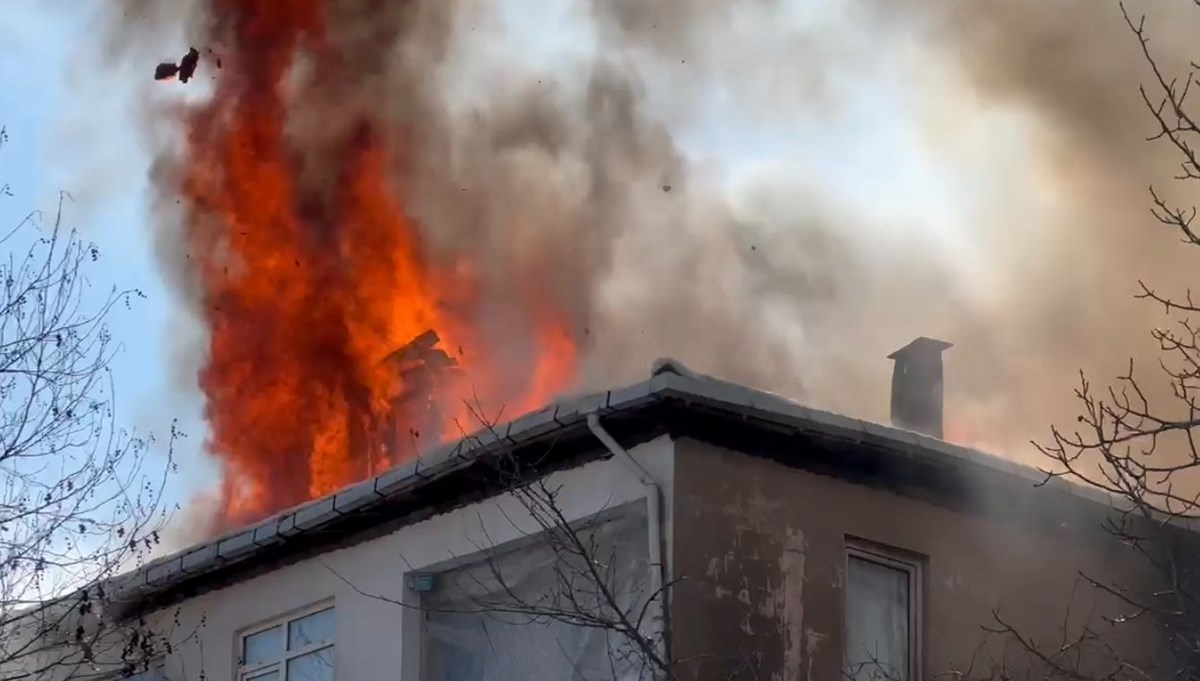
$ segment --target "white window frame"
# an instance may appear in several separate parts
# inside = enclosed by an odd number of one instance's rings
[[[486,547],[472,553],[447,560],[409,567],[403,576],[405,586],[401,602],[403,606],[402,635],[402,667],[399,681],[426,681],[425,667],[426,625],[426,614],[423,595],[409,587],[410,580],[417,575],[432,575],[436,580],[448,573],[471,569],[487,561],[501,560],[505,555],[544,545],[547,540],[546,530],[539,530]],[[641,514],[645,529],[649,533],[650,512],[649,505],[654,501],[648,496],[643,496],[570,520],[568,524],[574,531],[582,531],[594,526],[620,520],[625,513]],[[659,569],[648,552],[646,570]],[[653,634],[662,638],[662,631],[654,631]],[[651,575],[647,573],[647,585],[651,584]],[[664,598],[661,593],[656,598]]]
[[[130,676],[124,676],[122,671],[116,672],[102,677],[103,681],[165,681],[166,677],[165,672],[165,660],[162,658],[157,658],[147,664],[147,668],[141,671],[135,672]]]
[[[909,674],[909,681],[918,681],[921,677],[923,654],[923,612],[924,608],[923,577],[923,561],[914,556],[907,555],[903,552],[876,544],[847,537],[844,564],[845,575],[849,573],[849,564],[852,559],[865,561],[906,573],[908,578]],[[847,579],[844,583],[843,606],[843,628],[849,628],[848,615],[849,584]],[[843,669],[847,664],[847,660],[843,659]]]
[[[235,639],[236,651],[235,657],[237,668],[236,678],[240,681],[275,670],[279,671],[278,681],[287,681],[287,663],[292,659],[311,653],[327,649],[334,649],[334,662],[336,671],[336,632],[337,612],[333,601],[322,602],[287,614],[240,631]],[[318,642],[293,650],[288,650],[288,624],[325,610],[334,610],[335,634],[334,639]],[[245,642],[247,638],[276,627],[281,627],[281,643],[282,649],[278,658],[249,667],[242,662],[245,652]]]

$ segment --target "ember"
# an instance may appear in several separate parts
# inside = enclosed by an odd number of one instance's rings
[[[404,186],[395,186],[406,161],[388,141],[404,135],[371,96],[348,97],[347,92],[372,92],[370,74],[381,72],[392,52],[369,49],[348,69],[343,46],[325,26],[327,1],[211,2],[221,9],[206,39],[221,46],[226,68],[215,81],[212,97],[186,113],[187,148],[172,186],[183,206],[183,237],[209,331],[208,358],[199,375],[211,432],[207,447],[222,463],[224,475],[215,530],[250,521],[356,481],[411,456],[433,444],[479,427],[478,410],[507,419],[545,403],[574,379],[576,349],[574,332],[562,310],[546,300],[506,301],[505,314],[516,313],[523,321],[505,325],[502,338],[477,320],[488,317],[486,293],[472,278],[473,263],[433,264],[417,224],[405,207]],[[295,134],[294,121],[320,121],[313,134]]]

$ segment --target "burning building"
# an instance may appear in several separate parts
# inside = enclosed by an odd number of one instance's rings
[[[940,260],[927,239],[881,239],[851,200],[785,215],[777,224],[746,225],[693,170],[668,129],[648,114],[643,81],[603,54],[560,79],[486,63],[475,90],[449,78],[475,25],[468,3],[201,0],[193,30],[225,60],[209,98],[170,110],[183,140],[160,150],[154,177],[168,262],[208,332],[198,384],[205,397],[209,450],[224,472],[212,539],[136,572],[125,584],[128,616],[207,626],[200,648],[175,647],[161,661],[168,677],[199,668],[249,681],[312,664],[343,679],[482,677],[489,668],[529,679],[529,665],[611,674],[612,650],[573,629],[503,629],[513,646],[495,648],[464,632],[486,629],[454,596],[510,570],[553,584],[554,543],[520,496],[523,482],[545,480],[561,491],[563,521],[596,529],[597,545],[621,556],[622,590],[649,615],[624,632],[643,642],[638,659],[669,660],[681,679],[834,678],[871,643],[888,642],[883,666],[905,680],[963,667],[993,609],[1050,636],[1043,605],[1068,592],[1081,566],[1129,583],[1141,577],[1096,529],[1110,501],[1061,484],[1035,491],[1033,470],[947,443],[941,401],[967,382],[944,384],[939,342],[925,338],[893,354],[892,428],[800,406],[749,384],[874,404],[884,377],[866,351],[917,316],[969,334],[973,394],[1001,395],[998,427],[1051,421],[1042,384],[1073,381],[1078,357],[1141,325],[1116,312],[1092,319],[1078,299],[1095,294],[1098,272],[1138,252],[1155,268],[1171,256],[1123,232],[1135,205],[1117,174],[1161,159],[1119,143],[1131,117],[1112,69],[1112,35],[1101,31],[1076,39],[1074,17],[1094,4],[1073,2],[1074,12],[1044,12],[1044,3],[1016,2],[938,17],[951,3],[866,3],[909,10],[963,71],[951,90],[980,98],[961,120],[1012,104],[1012,118],[985,118],[986,133],[1035,120],[1031,157],[1003,182],[987,176],[973,186],[1015,188],[962,219],[988,256],[979,279],[955,274],[973,268],[971,248]],[[769,45],[758,38],[710,40],[710,25],[735,26],[708,3],[597,3],[600,47],[650,53],[673,79],[715,46]],[[645,381],[555,402],[584,383],[591,388],[662,348],[737,382],[717,380],[667,361]],[[1159,641],[1134,625],[1119,646],[1154,653]],[[781,192],[816,200],[823,192],[787,185]],[[719,273],[719,285],[701,287],[697,274]],[[316,631],[292,648],[291,630]],[[631,284],[610,273],[637,271]]]
[[[971,670],[1019,675],[1041,663],[986,633],[998,618],[1042,643],[1110,620],[1123,604],[1099,590],[1075,590],[1079,573],[1132,589],[1150,588],[1136,556],[1101,528],[1117,511],[1103,494],[1056,481],[1044,486],[1039,472],[917,432],[846,418],[692,371],[675,360],[658,361],[646,381],[558,402],[429,452],[373,477],[152,563],[108,586],[117,620],[150,622],[171,645],[147,646],[137,662],[153,678],[183,681],[189,671],[242,680],[299,676],[312,681],[399,678],[414,681],[503,678],[670,678],[699,680],[869,678],[919,679]],[[933,430],[941,416],[940,365],[917,360],[894,374],[895,420]],[[1093,640],[1148,673],[1170,660],[1153,623],[1136,618]],[[397,360],[404,366],[435,345],[428,335]],[[910,350],[938,355],[946,344],[922,338]],[[1063,608],[1092,618],[1063,624]]]

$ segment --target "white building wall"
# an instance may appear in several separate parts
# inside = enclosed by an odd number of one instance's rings
[[[358,590],[398,601],[413,601],[405,586],[404,574],[479,553],[482,547],[502,544],[536,532],[538,528],[519,501],[509,494],[463,507],[401,529],[392,534],[314,557],[188,600],[153,615],[162,629],[173,629],[176,636],[195,631],[195,637],[178,648],[167,660],[166,675],[171,681],[219,680],[235,678],[238,640],[242,631],[329,600],[336,608],[335,668],[338,681],[414,680],[413,653],[420,621],[405,607],[360,594]],[[629,462],[614,458],[554,474],[548,482],[561,488],[558,503],[572,522],[645,497],[646,489]],[[664,558],[672,555],[672,507],[674,471],[674,444],[666,435],[629,450],[661,488]]]

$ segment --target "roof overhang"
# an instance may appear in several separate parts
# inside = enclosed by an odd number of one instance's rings
[[[426,454],[405,465],[215,539],[155,561],[116,580],[111,592],[121,592],[129,614],[163,606],[322,552],[381,535],[458,506],[499,493],[513,478],[498,474],[497,462],[512,460],[527,462],[526,474],[537,475],[610,455],[591,434],[586,423],[589,414],[598,414],[607,430],[627,448],[662,434],[698,439],[800,468],[970,511],[1029,518],[1036,504],[1053,502],[1059,511],[1065,499],[1074,510],[1087,514],[1113,508],[1113,499],[1099,491],[1067,483],[1006,460],[915,433],[804,407],[774,394],[693,373],[675,361],[661,361],[648,381],[566,400]],[[1057,490],[1059,494],[1033,493],[1038,485]]]

